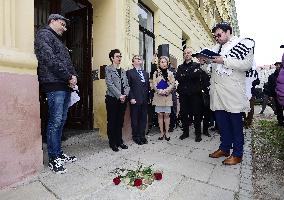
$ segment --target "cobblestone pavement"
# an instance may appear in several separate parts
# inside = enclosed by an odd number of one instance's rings
[[[79,161],[65,166],[68,170],[67,174],[57,175],[48,170],[46,162],[42,171],[36,175],[12,187],[0,190],[0,200],[13,199],[13,200],[22,199],[66,199],[131,200],[148,200],[152,199],[163,200],[224,200],[251,199],[253,194],[252,179],[251,133],[249,129],[245,129],[245,146],[244,156],[242,164],[231,166],[226,166],[222,165],[223,158],[213,159],[208,157],[208,154],[217,149],[220,141],[219,135],[215,132],[210,132],[212,137],[203,136],[203,140],[199,143],[194,142],[194,137],[193,130],[191,130],[190,137],[182,141],[178,139],[182,132],[179,128],[172,133],[170,141],[162,141],[156,140],[159,136],[157,128],[149,133],[148,137],[149,143],[141,146],[128,141],[129,149],[117,152],[113,152],[108,146],[108,142],[98,136],[97,132],[86,132],[68,139],[63,145],[64,151],[68,154],[76,155]],[[133,187],[128,186],[122,183],[117,186],[113,184],[112,180],[115,176],[111,173],[116,167],[134,169],[137,165],[138,161],[146,165],[154,164],[154,168],[163,171],[163,179],[155,182],[143,191]],[[47,160],[46,153],[44,153],[44,160]]]

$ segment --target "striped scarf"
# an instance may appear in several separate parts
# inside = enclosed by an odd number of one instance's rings
[[[221,55],[227,58],[228,57],[239,59],[245,59],[245,58],[249,53],[252,50],[254,53],[254,48],[255,44],[254,40],[253,40],[249,38],[240,38],[234,37],[230,45],[225,48],[226,49],[220,49],[223,47],[219,45],[215,48],[215,52],[221,51],[220,54]],[[226,74],[226,75],[230,76],[233,71],[233,70],[228,68],[225,66],[221,64],[218,64],[216,68],[216,72],[220,75],[222,76]]]
[[[252,49],[254,53],[254,48],[255,44],[254,40],[249,38],[244,38],[232,48],[228,54],[230,57],[244,60],[245,58]]]

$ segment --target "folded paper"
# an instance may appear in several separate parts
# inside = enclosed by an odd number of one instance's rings
[[[169,87],[169,86],[167,82],[168,81],[166,81],[162,79],[157,85],[157,89],[165,89]]]

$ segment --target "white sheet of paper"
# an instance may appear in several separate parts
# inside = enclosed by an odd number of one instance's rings
[[[72,91],[74,92],[71,92],[70,102],[69,103],[69,107],[73,105],[80,100],[80,97],[76,91]]]

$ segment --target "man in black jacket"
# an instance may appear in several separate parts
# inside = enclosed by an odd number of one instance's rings
[[[283,108],[279,103],[277,99],[277,95],[275,90],[276,88],[276,84],[277,80],[281,67],[282,69],[282,64],[281,62],[277,62],[274,64],[276,68],[274,72],[268,77],[268,82],[267,93],[269,97],[270,100],[275,102],[275,112],[277,116],[278,125],[280,126],[284,126],[284,119],[283,112]]]
[[[48,118],[46,131],[47,139],[47,146],[49,159],[49,163],[48,165],[51,170],[56,173],[64,173],[68,170],[62,165],[67,162],[73,162],[78,159],[74,156],[68,156],[64,154],[61,148],[61,139],[63,127],[67,118],[68,106],[70,100],[71,90],[77,83],[77,77],[68,50],[61,40],[61,36],[67,29],[66,24],[69,20],[58,14],[51,14],[48,18],[48,25],[40,29],[37,33],[35,40],[35,51],[38,61],[38,78],[40,86],[42,92],[46,94],[48,107]]]
[[[149,93],[150,89],[149,78],[149,74],[142,69],[142,59],[140,55],[135,55],[132,60],[133,68],[127,71],[128,82],[130,87],[129,95],[130,105],[131,124],[132,130],[132,135],[133,141],[139,145],[145,144],[149,143],[145,137],[145,132],[147,121],[147,111],[149,100]]]
[[[183,133],[180,137],[181,141],[189,136],[189,128],[190,116],[193,115],[194,119],[195,136],[195,141],[198,142],[202,141],[201,134],[201,123],[205,110],[209,110],[209,104],[205,106],[205,102],[209,102],[208,88],[209,84],[209,80],[208,76],[205,72],[200,69],[200,64],[196,63],[192,61],[192,51],[187,47],[184,51],[184,58],[185,60],[183,64],[179,66],[177,71],[176,78],[179,84],[178,83],[177,91],[179,95],[180,109],[181,120],[182,122]],[[203,125],[203,134],[209,136],[210,136],[208,132],[209,114],[205,113],[205,119]]]

